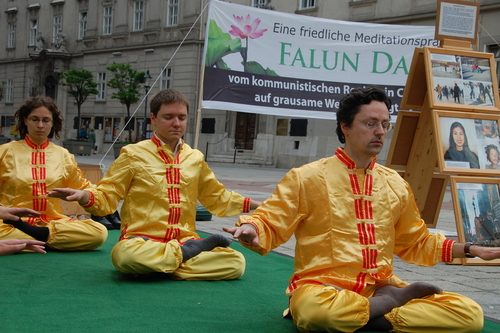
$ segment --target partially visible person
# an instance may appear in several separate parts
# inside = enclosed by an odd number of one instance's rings
[[[19,137],[18,136],[19,134],[16,126],[14,121],[12,121],[10,127],[10,133],[13,137],[12,141],[13,140],[18,140]]]
[[[438,84],[435,89],[435,90],[437,93],[437,99],[442,100],[442,87]]]
[[[78,139],[87,139],[87,132],[85,126],[82,126],[79,132]]]
[[[44,242],[36,240],[28,239],[9,239],[7,240],[0,240],[0,256],[10,255],[24,250],[29,250],[43,254],[47,253],[44,248]]]
[[[481,131],[484,137],[487,138],[494,138],[498,137],[498,134],[492,122],[485,122],[482,127],[482,129]]]
[[[469,168],[480,168],[478,156],[469,148],[468,140],[464,126],[459,122],[453,122],[450,127],[449,140],[449,147],[444,155],[444,161],[454,161],[469,162]]]
[[[470,89],[470,97],[471,101],[474,101],[475,100],[474,83],[471,81],[469,81],[468,85]]]
[[[454,102],[459,103],[460,103],[460,99],[461,91],[460,87],[455,82],[452,92],[453,92]]]
[[[490,144],[485,147],[486,159],[491,163],[488,165],[486,165],[486,169],[500,169],[499,160],[499,156],[500,154],[499,149],[496,145]]]
[[[32,209],[27,208],[9,207],[5,207],[0,205],[0,219],[19,220],[20,216],[29,217],[38,217],[42,214]]]
[[[90,219],[78,220],[69,217],[63,214],[59,199],[50,198],[46,195],[49,188],[68,186],[81,189],[87,188],[93,185],[85,179],[74,158],[66,149],[53,143],[49,139],[55,138],[59,139],[63,121],[60,111],[54,100],[48,97],[36,97],[28,98],[19,108],[14,115],[17,122],[17,128],[21,137],[21,141],[13,141],[0,146],[0,205],[11,207],[24,207],[33,209],[41,213],[37,216],[23,217],[17,220],[10,218],[4,219],[0,225],[0,240],[11,239],[35,239],[46,243],[47,248],[67,251],[86,250],[93,250],[104,244],[108,233],[103,225]]]
[[[94,189],[81,190],[54,188],[49,195],[72,201],[77,201],[90,213],[103,216],[115,211],[120,201],[124,200],[121,210],[121,235],[111,254],[113,264],[118,271],[128,274],[146,274],[156,272],[168,273],[172,279],[189,280],[226,280],[239,278],[245,272],[245,260],[243,254],[228,247],[232,241],[221,235],[213,235],[202,240],[196,232],[196,208],[198,200],[210,213],[219,216],[233,216],[256,208],[261,203],[227,190],[216,178],[200,151],[193,149],[182,140],[187,125],[189,106],[187,98],[178,90],[166,89],[155,94],[150,103],[150,119],[156,130],[152,138],[122,148],[119,156],[109,168],[107,173]]]
[[[447,100],[448,101],[449,101],[449,97],[450,93],[449,89],[447,85],[444,85],[442,89],[443,93],[443,95]]]
[[[29,250],[34,251],[40,253],[46,253],[44,246],[45,243],[37,240],[25,239],[8,239],[6,240],[0,240],[0,256],[12,254],[24,250]],[[5,219],[18,220],[20,216],[29,216],[34,217],[39,216],[41,214],[31,209],[23,208],[12,208],[0,206],[0,219]]]
[[[344,147],[339,147],[334,155],[291,170],[278,184],[274,193],[251,214],[240,216],[236,227],[223,229],[239,239],[243,245],[263,255],[287,241],[294,235],[296,240],[293,274],[286,292],[289,297],[289,313],[300,332],[354,332],[362,329],[367,331],[468,333],[481,331],[483,324],[483,311],[477,303],[462,295],[442,291],[441,287],[425,282],[407,283],[394,274],[394,255],[407,262],[423,266],[431,266],[441,261],[449,262],[472,254],[487,260],[500,257],[500,248],[485,248],[469,244],[462,244],[446,238],[442,233],[431,234],[422,220],[410,186],[396,171],[376,163],[376,157],[382,150],[387,133],[391,129],[390,116],[391,101],[382,89],[371,87],[353,90],[341,100],[337,115],[337,136]]]
[[[90,129],[89,133],[88,134],[88,139],[92,146],[92,154],[96,154],[97,153],[96,148],[96,138],[95,134],[94,129]]]
[[[486,101],[486,96],[488,96],[491,104],[494,105],[494,102],[490,93],[490,87],[492,86],[488,85],[485,85],[484,87],[485,103]]]

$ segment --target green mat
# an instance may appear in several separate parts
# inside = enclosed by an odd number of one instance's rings
[[[0,258],[1,299],[0,332],[162,332],[187,333],[200,332],[207,333],[248,332],[293,333],[297,331],[291,320],[283,319],[281,315],[288,301],[284,292],[293,269],[293,259],[273,253],[263,257],[248,250],[235,242],[232,247],[243,252],[247,260],[246,274],[238,280],[228,281],[175,281],[166,279],[164,274],[135,278],[124,276],[116,271],[110,262],[110,251],[119,236],[117,229],[109,232],[107,244],[95,251],[70,253],[51,252],[44,255],[32,254],[11,255]],[[500,324],[487,321],[483,333],[492,333],[500,331]]]

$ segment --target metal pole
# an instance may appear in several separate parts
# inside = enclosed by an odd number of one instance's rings
[[[142,136],[142,140],[146,140],[147,136],[146,137],[147,127],[147,120],[148,116],[147,113],[148,93],[151,87],[149,85],[149,79],[151,79],[151,75],[149,74],[149,70],[147,70],[145,75],[144,76],[145,82],[144,86],[145,92],[145,101],[144,116],[143,131]]]
[[[142,140],[146,140],[147,122],[147,108],[148,98],[148,94],[150,87],[146,85],[144,86],[146,95],[145,98],[145,99],[144,118]]]

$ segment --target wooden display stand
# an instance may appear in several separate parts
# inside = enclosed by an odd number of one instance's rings
[[[440,35],[437,28],[436,36],[441,42],[441,47],[437,48],[429,47],[419,48],[415,50],[402,101],[401,108],[413,111],[400,111],[399,113],[389,151],[386,165],[399,171],[412,187],[418,207],[428,227],[432,228],[436,226],[446,188],[450,180],[459,241],[464,242],[479,238],[484,241],[483,246],[500,246],[500,229],[498,235],[491,231],[493,223],[485,225],[486,211],[491,222],[496,217],[500,222],[500,181],[498,177],[500,169],[493,169],[493,162],[489,163],[488,147],[495,145],[500,149],[500,104],[494,58],[492,54],[471,51],[471,43],[476,42],[474,38],[458,38]],[[475,18],[477,21],[479,4],[455,0],[439,0],[438,9],[443,5],[469,6],[477,9]],[[475,265],[500,264],[500,260],[486,261],[479,259],[455,259],[453,263]],[[459,154],[470,157],[476,155],[471,161],[449,158],[454,143]],[[481,126],[492,126],[496,132],[495,136],[480,131]],[[455,140],[456,132],[461,132],[465,138],[457,144]],[[484,229],[492,236],[487,240],[483,239]],[[437,26],[439,25],[442,13],[438,12]]]
[[[101,179],[103,175],[101,169],[99,165],[87,164],[78,164],[85,178],[94,184],[97,184]],[[64,214],[69,216],[72,215],[91,215],[85,211],[78,203],[74,202],[68,202],[61,199],[61,206]]]

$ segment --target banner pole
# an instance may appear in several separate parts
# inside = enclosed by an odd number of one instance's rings
[[[201,108],[203,95],[204,79],[205,71],[205,67],[203,63],[202,65],[202,70],[201,74],[200,83],[198,95],[198,101],[196,117],[195,134],[193,147],[194,149],[198,149],[199,134],[200,130],[201,120]]]

